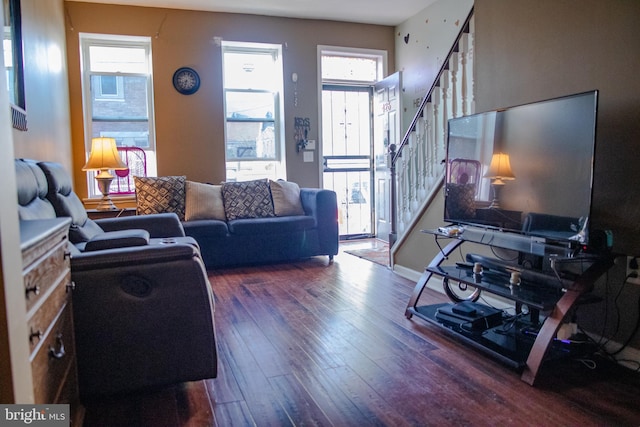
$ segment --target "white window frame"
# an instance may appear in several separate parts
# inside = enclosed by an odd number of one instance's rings
[[[145,149],[147,162],[146,168],[148,176],[157,176],[156,152],[155,119],[153,93],[152,42],[151,37],[88,33],[79,33],[81,72],[84,130],[85,155],[87,159],[91,149],[91,141],[93,133],[92,100],[91,85],[90,55],[89,50],[91,46],[144,48],[148,73],[114,72],[100,72],[101,75],[109,74],[117,76],[118,96],[101,96],[101,90],[96,87],[99,100],[124,100],[123,83],[123,77],[145,77],[147,87],[148,145]],[[101,196],[91,173],[87,173],[88,195],[91,198]]]
[[[273,89],[274,97],[274,115],[273,119],[274,127],[275,149],[275,158],[258,158],[236,159],[227,159],[227,135],[226,131],[228,122],[227,113],[226,97],[227,92],[237,92],[264,93],[269,91],[262,89],[240,88],[226,88],[223,75],[223,82],[224,122],[225,136],[224,140],[225,148],[225,165],[235,162],[239,163],[248,162],[272,162],[276,164],[276,174],[280,178],[286,179],[286,166],[284,132],[284,113],[282,104],[284,79],[282,56],[282,45],[278,44],[224,41],[222,43],[221,53],[223,64],[223,74],[224,74],[224,55],[229,52],[267,54],[273,57],[277,67],[279,68],[281,77]],[[228,121],[231,122],[241,122],[244,120],[235,118]],[[255,119],[249,119],[245,122],[250,122],[255,121]],[[226,172],[227,179],[229,179],[229,171]]]

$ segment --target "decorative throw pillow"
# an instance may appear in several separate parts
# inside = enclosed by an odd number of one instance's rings
[[[275,216],[274,210],[268,183],[266,179],[241,182],[224,182],[222,185],[222,192],[224,204],[224,208],[227,220],[246,218],[252,218],[271,217]]]
[[[270,188],[273,201],[275,216],[304,215],[305,213],[300,198],[300,189],[297,183],[279,180],[277,181],[269,181]]]
[[[446,188],[447,193],[445,209],[448,215],[448,219],[468,219],[475,218],[475,198],[476,188],[475,184],[457,184],[449,183]]]
[[[163,177],[135,177],[136,198],[137,206],[137,214],[142,215],[173,212],[177,214],[181,221],[185,218],[185,176],[165,176]]]
[[[186,180],[186,194],[185,217],[186,221],[203,219],[209,219],[226,220],[222,195],[222,186],[195,182]]]

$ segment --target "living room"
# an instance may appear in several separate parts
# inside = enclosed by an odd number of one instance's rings
[[[315,63],[318,44],[380,49],[388,51],[389,71],[412,68],[398,59],[403,57],[405,27],[379,26],[260,17],[58,1],[22,0],[28,132],[2,128],[9,137],[1,142],[3,181],[13,170],[12,159],[21,157],[60,162],[73,174],[75,189],[81,196],[87,193],[86,173],[80,170],[86,160],[79,68],[78,32],[142,35],[154,37],[154,64],[163,64],[155,69],[158,159],[159,175],[187,174],[191,179],[203,182],[219,182],[225,179],[221,106],[220,71],[212,38],[287,43],[290,62],[285,64],[285,74],[298,73],[299,108],[291,116],[318,117]],[[629,256],[640,253],[637,204],[626,188],[640,179],[633,161],[640,134],[639,108],[638,55],[639,47],[632,28],[640,15],[637,2],[620,2],[613,7],[597,1],[566,3],[480,0],[475,2],[476,65],[475,88],[476,112],[594,89],[601,90],[598,129],[597,169],[594,190],[601,227],[614,230],[615,249]],[[11,264],[20,265],[15,224],[15,206],[6,202],[1,209],[4,284],[20,280],[18,271],[11,272]],[[437,250],[417,231],[394,253],[395,265],[419,273]],[[288,178],[306,187],[319,187],[318,158],[310,164],[303,162],[292,143],[287,145]],[[632,331],[637,318],[638,288],[625,287],[620,310],[622,314],[620,331],[614,331],[615,322],[608,321],[607,337],[619,332],[616,341],[623,342]],[[179,96],[170,84],[173,71],[187,63],[202,71],[202,90],[194,97]],[[426,212],[418,228],[432,228],[441,225],[440,206]],[[599,331],[603,315],[587,310],[581,320],[588,330]],[[418,80],[404,90],[415,98],[423,95],[421,89],[429,84]],[[619,284],[624,278],[624,265],[613,268],[610,280]],[[463,20],[470,6],[466,1],[455,18]],[[15,191],[8,189],[3,200],[13,200]],[[630,347],[638,348],[637,334]],[[412,32],[411,42],[421,37]],[[291,122],[286,133],[293,134]]]

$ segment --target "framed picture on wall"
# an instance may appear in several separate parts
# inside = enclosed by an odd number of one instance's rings
[[[24,78],[23,52],[21,20],[21,13],[20,0],[3,0],[4,22],[3,43],[6,73],[13,127],[20,130],[26,131],[27,129]]]

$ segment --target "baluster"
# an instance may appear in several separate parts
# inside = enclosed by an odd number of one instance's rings
[[[432,102],[429,102],[425,107],[426,112],[425,117],[427,117],[426,126],[425,139],[426,137],[426,157],[427,155],[426,164],[426,174],[425,179],[429,178],[432,174],[433,170],[433,165],[434,153],[433,149],[434,143],[434,127],[435,119],[434,106]]]
[[[417,200],[419,205],[424,195],[424,171],[426,160],[424,149],[424,137],[425,139],[424,130],[424,116],[419,119],[417,128],[418,130],[416,133],[417,146],[416,165],[417,163],[416,178],[416,186]]]
[[[409,146],[407,156],[405,159],[405,177],[404,200],[403,223],[405,223],[410,210],[410,204],[411,182],[411,147]]]
[[[405,224],[410,212],[411,190],[412,163],[413,151],[413,134],[408,142],[406,162],[406,173],[405,192],[404,196],[405,200],[405,208],[402,220]]]
[[[410,218],[415,210],[415,208],[417,193],[416,179],[417,177],[416,173],[417,169],[417,134],[412,135],[411,142],[410,150],[411,156],[409,162],[410,174],[409,191],[408,211],[407,222]]]
[[[451,111],[449,118],[458,116],[458,106],[457,87],[458,81],[457,76],[459,67],[458,66],[458,53],[453,52],[449,61],[449,71],[451,82]]]
[[[449,104],[447,101],[449,98],[449,83],[451,78],[450,75],[449,70],[445,70],[442,74],[442,76],[440,79],[440,97],[442,101],[442,106],[440,107],[440,111],[442,115],[442,130],[446,132],[447,126],[447,120],[450,116],[449,111]]]
[[[468,88],[470,96],[469,104],[470,106],[469,110],[469,114],[473,114],[475,111],[475,96],[474,85],[475,85],[473,69],[474,69],[474,54],[475,36],[474,17],[472,17],[470,21],[470,31],[468,34],[468,47],[467,58],[470,70],[469,75],[469,79]]]
[[[465,116],[469,114],[468,86],[467,77],[467,67],[469,47],[469,33],[462,34],[460,45],[461,59],[461,69],[462,73],[461,78],[461,97],[462,115]]]
[[[442,103],[441,110],[441,127],[439,128],[440,132],[437,136],[439,144],[438,145],[438,155],[440,152],[444,152],[446,141],[447,122],[449,115],[449,104],[448,106],[449,90],[450,74],[448,70],[445,70],[442,75],[441,82],[441,99]]]
[[[401,176],[402,180],[401,187],[402,188],[401,207],[400,215],[398,215],[399,223],[401,227],[401,230],[404,230],[404,224],[406,215],[407,205],[407,194],[408,188],[407,184],[408,178],[407,155],[408,155],[406,148],[403,153],[402,162],[402,172]]]
[[[431,177],[433,178],[435,175],[435,165],[437,161],[438,155],[438,148],[440,144],[441,128],[440,110],[441,94],[441,89],[437,87],[434,91],[433,104],[433,113],[434,117],[433,126],[433,142],[432,146],[433,150],[432,154],[433,156],[431,164],[432,168],[432,172]]]

